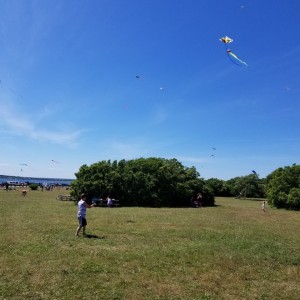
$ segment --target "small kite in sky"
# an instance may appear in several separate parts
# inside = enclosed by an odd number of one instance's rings
[[[257,175],[256,171],[254,170],[252,170],[252,173],[256,175]]]
[[[213,147],[212,149],[215,150],[217,149]]]
[[[54,163],[59,164],[59,162],[57,161],[52,159],[51,161]]]
[[[222,36],[219,40],[222,42],[226,44],[229,43],[233,42],[233,39],[232,39],[227,36],[223,37]]]
[[[227,44],[228,44],[234,41],[233,40],[227,36],[223,37],[222,36],[219,40],[223,43],[224,43],[226,50],[226,52],[230,60],[235,64],[241,66],[241,64],[248,66],[248,64],[240,59],[239,59],[237,55],[232,52],[228,47]]]
[[[288,86],[287,86],[284,88],[288,91],[291,91],[291,88]]]
[[[22,163],[19,165],[28,166],[28,164],[24,163]]]

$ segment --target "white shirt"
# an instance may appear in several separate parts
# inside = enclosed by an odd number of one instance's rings
[[[77,216],[80,217],[84,217],[85,219],[86,215],[86,212],[85,201],[84,201],[81,199],[78,203],[78,212]]]

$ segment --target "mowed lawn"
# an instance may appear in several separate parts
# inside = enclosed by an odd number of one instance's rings
[[[77,226],[76,209],[75,203],[55,200],[57,194],[69,194],[66,190],[42,191],[30,191],[25,197],[21,196],[21,192],[0,190],[1,231],[0,236],[0,299],[167,299],[300,299],[300,212],[273,209],[268,206],[266,214],[260,209],[261,201],[241,200],[230,198],[216,198],[216,207],[195,209],[191,208],[100,208],[96,207],[88,210],[87,214],[89,238],[75,237],[75,231]]]

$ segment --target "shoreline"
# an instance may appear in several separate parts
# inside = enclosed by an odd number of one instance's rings
[[[72,181],[76,179],[64,178],[59,178],[41,177],[33,177],[23,176],[5,175],[0,175],[0,182],[2,178],[8,179],[13,179],[30,180],[43,180],[64,181]]]

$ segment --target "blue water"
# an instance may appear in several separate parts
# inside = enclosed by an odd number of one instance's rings
[[[71,179],[51,178],[42,178],[26,177],[10,176],[4,175],[0,175],[0,184],[3,183],[11,181],[15,181],[19,183],[25,183],[25,182],[41,184],[48,185],[56,184],[61,185],[70,185],[70,183],[75,179]]]

